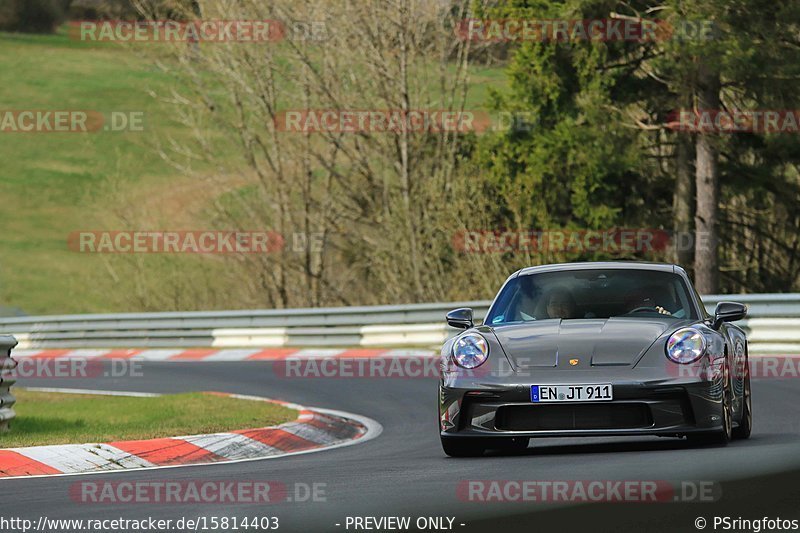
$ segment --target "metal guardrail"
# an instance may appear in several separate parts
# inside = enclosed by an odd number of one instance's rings
[[[0,330],[15,334],[20,342],[20,348],[164,347],[334,346],[360,346],[366,331],[367,342],[373,345],[380,342],[383,333],[393,337],[410,335],[412,342],[400,345],[419,345],[410,331],[397,331],[397,325],[418,324],[444,332],[444,314],[454,306],[474,306],[479,316],[489,307],[487,302],[458,302],[450,304],[420,304],[400,306],[378,306],[269,310],[156,313],[101,315],[70,315],[10,318],[0,319]],[[436,343],[436,339],[424,341],[425,346]]]
[[[14,418],[16,414],[13,408],[16,400],[12,394],[10,388],[16,381],[11,372],[17,365],[16,361],[11,357],[11,349],[18,345],[16,340],[13,336],[3,335],[0,338],[0,432],[8,430],[10,421]]]
[[[272,347],[435,347],[455,332],[444,324],[444,316],[449,310],[459,307],[473,307],[477,321],[482,319],[488,310],[490,301],[468,301],[464,302],[379,306],[270,310],[74,315],[0,318],[0,330],[15,334],[20,343],[19,348],[77,348]],[[739,301],[749,305],[748,319],[739,322],[750,333],[751,353],[800,353],[800,294],[750,294],[746,295],[715,295],[703,297],[710,313],[721,299]]]

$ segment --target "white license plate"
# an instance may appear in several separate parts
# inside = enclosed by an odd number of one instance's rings
[[[550,402],[578,402],[609,401],[613,400],[613,388],[611,384],[596,384],[592,385],[531,385],[531,401],[539,403]]]

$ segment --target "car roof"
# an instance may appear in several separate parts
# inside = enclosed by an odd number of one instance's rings
[[[571,270],[612,269],[649,270],[667,272],[671,272],[684,271],[681,267],[668,263],[641,262],[633,261],[611,261],[607,262],[586,262],[566,263],[550,264],[527,267],[516,272],[512,277],[520,275],[526,275],[547,272]]]

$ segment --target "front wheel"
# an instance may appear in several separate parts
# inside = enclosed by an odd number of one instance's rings
[[[742,413],[740,423],[732,432],[733,437],[737,439],[746,439],[750,437],[752,429],[752,412],[751,389],[749,366],[746,369],[746,373],[744,383]]]
[[[728,366],[724,366],[722,409],[722,429],[718,431],[710,433],[688,434],[688,440],[703,445],[727,446],[733,437],[733,423],[732,390]]]

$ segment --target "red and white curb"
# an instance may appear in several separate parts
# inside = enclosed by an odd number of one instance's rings
[[[0,479],[96,474],[124,471],[170,468],[263,460],[338,448],[368,441],[381,435],[382,427],[379,423],[366,417],[336,410],[306,407],[291,403],[254,396],[220,393],[212,393],[247,400],[273,402],[298,411],[299,415],[296,420],[276,426],[210,434],[105,443],[58,445],[0,449]],[[83,394],[135,396],[160,396],[157,394],[83,390],[79,389],[31,389],[27,390]]]
[[[72,359],[105,360],[112,359],[179,362],[184,361],[201,361],[205,362],[226,361],[267,361],[299,359],[334,358],[343,359],[374,358],[432,358],[440,356],[437,351],[414,349],[321,349],[264,348],[222,349],[207,348],[209,349],[42,349],[18,349],[13,351],[13,358],[18,359],[32,358],[51,359]]]

